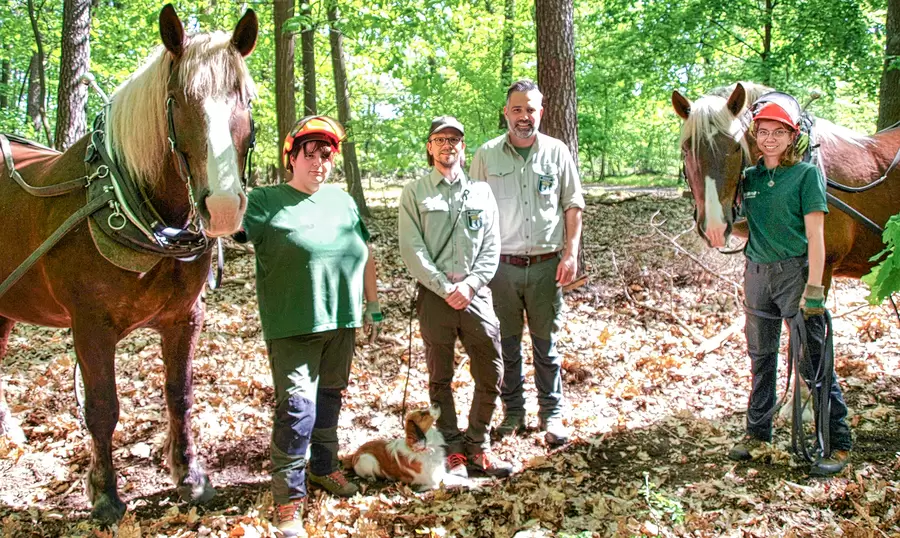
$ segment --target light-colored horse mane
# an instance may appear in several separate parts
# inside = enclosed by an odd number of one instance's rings
[[[255,87],[242,55],[231,45],[231,35],[223,32],[195,35],[188,38],[183,53],[177,61],[161,44],[147,61],[114,92],[108,120],[107,144],[111,144],[110,150],[136,181],[151,186],[158,182],[162,175],[162,169],[169,151],[166,103],[170,79],[174,88],[182,88],[187,97],[200,100],[206,97],[222,97],[236,91],[245,104],[255,96]]]
[[[727,100],[737,86],[735,84],[714,89],[710,94],[700,97],[691,104],[690,113],[682,126],[680,141],[681,146],[690,140],[690,152],[696,156],[700,141],[705,139],[711,149],[716,147],[712,140],[719,134],[726,134],[740,144],[748,161],[750,157],[750,149],[744,136],[751,120],[746,112],[748,106],[757,100],[761,96],[773,90],[767,87],[751,82],[741,82],[746,92],[746,99],[741,111],[735,116],[727,107]]]

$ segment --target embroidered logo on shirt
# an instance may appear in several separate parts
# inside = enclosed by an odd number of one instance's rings
[[[743,194],[743,198],[746,199],[752,199],[756,197],[758,193],[758,191],[745,191]]]
[[[479,230],[483,227],[482,210],[466,210],[465,212],[466,222],[469,229],[475,231]]]
[[[552,175],[538,175],[538,192],[541,194],[546,194],[550,192],[555,185],[556,177]]]

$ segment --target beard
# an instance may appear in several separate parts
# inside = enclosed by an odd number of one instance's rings
[[[459,162],[460,158],[460,154],[457,152],[453,152],[451,153],[439,153],[435,158],[436,162],[440,163],[444,167],[450,168]]]
[[[530,138],[536,134],[537,130],[534,123],[530,121],[520,121],[514,124],[507,119],[508,128],[517,138],[524,139]]]

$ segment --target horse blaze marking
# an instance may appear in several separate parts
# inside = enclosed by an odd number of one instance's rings
[[[724,229],[726,225],[725,221],[723,208],[719,200],[715,180],[708,176],[705,179],[705,207],[706,231],[713,227],[720,227]]]
[[[206,115],[208,131],[207,135],[208,145],[207,167],[208,171],[208,184],[212,195],[225,192],[236,193],[239,188],[238,179],[239,177],[236,152],[233,144],[229,120],[232,114],[233,104],[227,100],[218,101],[211,99],[206,99],[203,105]]]

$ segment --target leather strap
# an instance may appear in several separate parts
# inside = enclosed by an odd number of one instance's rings
[[[20,187],[31,195],[38,197],[53,197],[67,194],[86,187],[89,182],[89,176],[83,176],[77,179],[53,185],[41,187],[34,186],[27,183],[16,170],[12,154],[10,142],[7,136],[0,134],[0,150],[2,152],[7,170],[10,176]]]
[[[0,297],[26,273],[34,263],[57,243],[75,226],[91,214],[114,199],[113,192],[107,192],[93,200],[73,214],[58,228],[23,262],[0,284]]]

